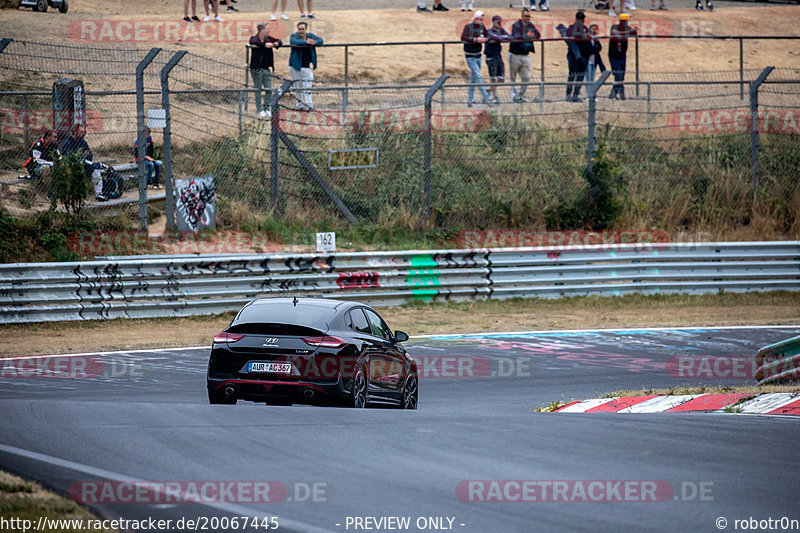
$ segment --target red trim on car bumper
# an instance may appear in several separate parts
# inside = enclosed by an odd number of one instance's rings
[[[312,383],[302,382],[269,381],[263,380],[246,380],[237,379],[233,380],[227,380],[219,384],[215,389],[216,390],[225,385],[229,383],[237,383],[260,384],[283,385],[305,386],[313,388],[324,394],[328,394],[327,392]]]

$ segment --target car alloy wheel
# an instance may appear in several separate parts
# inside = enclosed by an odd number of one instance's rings
[[[417,409],[418,397],[418,384],[416,375],[411,375],[407,376],[403,391],[403,409]]]
[[[367,386],[365,376],[363,370],[359,369],[356,374],[353,381],[353,389],[352,393],[353,397],[353,408],[365,408],[367,403]]]
[[[47,0],[37,0],[35,10],[39,12],[46,12],[48,8]]]

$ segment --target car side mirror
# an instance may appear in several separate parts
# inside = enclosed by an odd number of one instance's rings
[[[408,340],[409,339],[409,335],[405,332],[398,330],[396,330],[394,335],[396,343],[397,342],[404,342]]]

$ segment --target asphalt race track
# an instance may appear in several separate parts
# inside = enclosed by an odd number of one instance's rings
[[[750,357],[762,346],[800,333],[800,327],[605,331],[414,338],[405,345],[423,364],[419,411],[267,406],[241,402],[236,406],[209,406],[204,383],[208,349],[189,349],[83,356],[83,360],[103,361],[103,371],[84,378],[32,378],[0,373],[0,467],[36,480],[65,494],[78,481],[275,482],[288,492],[271,503],[249,503],[245,498],[217,503],[110,502],[89,505],[106,518],[167,519],[232,516],[277,517],[280,531],[388,531],[393,522],[356,522],[354,517],[409,517],[409,531],[448,529],[465,532],[548,531],[719,531],[716,520],[722,516],[733,531],[735,520],[799,519],[798,450],[800,423],[796,418],[721,414],[574,414],[536,413],[532,410],[555,399],[581,399],[622,388],[665,387],[686,383],[729,384],[753,383],[753,379],[682,379],[668,374],[664,367],[671,357]],[[519,499],[519,491],[509,490],[490,501],[473,501],[491,492],[466,492],[470,479],[490,488],[492,480],[537,480],[539,489],[561,480],[608,481],[653,481],[660,487],[658,502],[633,493],[617,498],[613,490],[595,501],[583,501],[575,491],[549,501],[498,501]]]

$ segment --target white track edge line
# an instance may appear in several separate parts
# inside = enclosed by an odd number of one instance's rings
[[[69,469],[74,471],[115,481],[134,482],[147,482],[147,480],[137,478],[75,462],[8,445],[0,444],[0,451],[56,466]],[[202,505],[218,509],[227,513],[257,517],[262,517],[264,513],[239,504],[213,503],[202,503]],[[300,531],[316,533],[327,533],[335,530],[323,528],[295,520],[285,518],[280,516],[276,516],[279,522],[291,529],[296,529]]]

